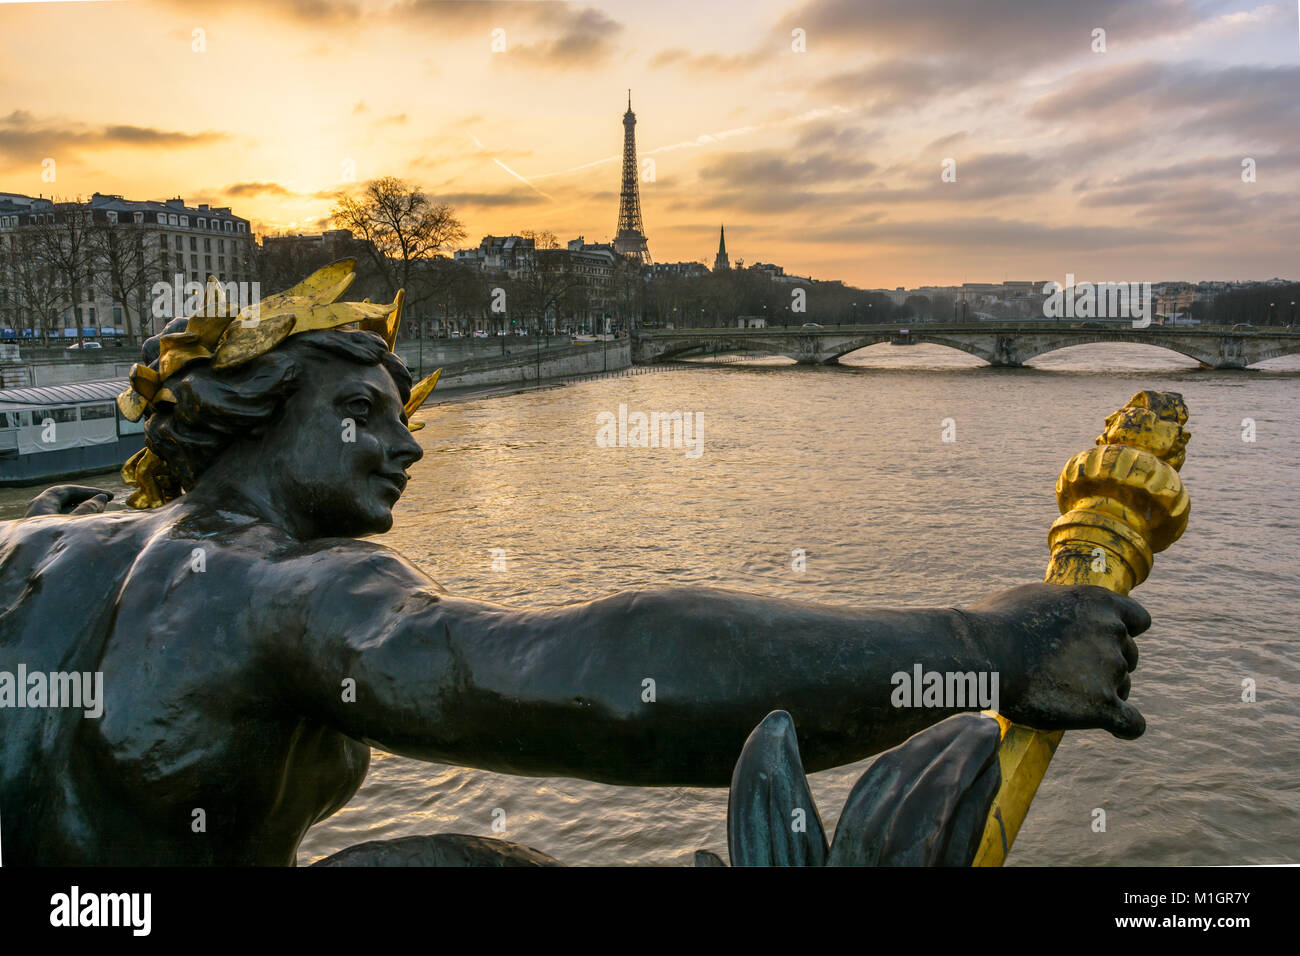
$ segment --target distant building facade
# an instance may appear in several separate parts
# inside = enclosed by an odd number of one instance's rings
[[[254,240],[248,220],[234,215],[230,207],[188,206],[181,197],[160,201],[127,200],[123,196],[94,193],[88,202],[61,202],[13,193],[0,193],[0,338],[14,340],[54,337],[70,339],[129,334],[149,335],[159,331],[173,310],[174,297],[154,316],[152,288],[159,282],[203,282],[211,274],[223,282],[251,282],[255,280]]]
[[[756,262],[748,266],[749,270],[763,274],[770,280],[774,281],[783,280],[785,276],[784,268],[774,264],[768,263]]]
[[[681,261],[683,262],[663,263],[656,262],[648,268],[648,276],[653,280],[668,277],[696,277],[708,275],[710,271],[703,263],[695,261]]]
[[[355,238],[349,229],[337,229],[311,234],[297,234],[267,235],[262,238],[262,245],[265,250],[272,250],[286,248],[324,249],[351,244]]]
[[[534,259],[536,250],[534,238],[515,235],[505,236],[489,236],[483,238],[478,247],[455,251],[453,258],[456,263],[469,266],[483,272],[502,272],[512,277],[517,276],[520,271],[528,267]]]

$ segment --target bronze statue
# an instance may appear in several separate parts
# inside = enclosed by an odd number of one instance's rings
[[[391,349],[401,304],[338,303],[352,268],[344,262],[261,304],[260,315],[230,314],[219,301],[154,341],[118,404],[146,419],[147,450],[124,471],[137,487],[131,511],[73,514],[96,490],[51,491],[33,503],[37,515],[0,526],[0,574],[6,601],[0,620],[0,674],[102,673],[102,715],[66,707],[19,706],[0,680],[0,818],[6,864],[292,864],[303,833],[347,803],[365,777],[371,746],[414,758],[527,775],[570,776],[626,785],[726,786],[749,731],[776,708],[794,715],[803,767],[810,772],[857,760],[890,747],[963,708],[898,708],[891,704],[891,675],[918,662],[937,671],[998,673],[1002,715],[1041,730],[1103,728],[1124,739],[1140,736],[1145,722],[1127,699],[1138,650],[1132,638],[1151,623],[1137,602],[1096,586],[1022,585],[967,609],[882,610],[820,605],[708,588],[648,588],[558,607],[523,610],[451,595],[401,556],[366,537],[388,531],[410,467],[423,453],[407,424],[414,407],[410,374]],[[643,701],[643,679],[656,681],[656,701]]]

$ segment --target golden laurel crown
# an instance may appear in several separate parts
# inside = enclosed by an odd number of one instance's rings
[[[193,362],[207,362],[216,371],[236,368],[272,350],[294,334],[329,329],[372,332],[380,336],[392,352],[397,337],[405,293],[400,289],[391,304],[338,301],[355,279],[356,260],[350,257],[323,267],[289,289],[239,309],[228,302],[221,284],[210,274],[204,290],[203,309],[189,316],[185,330],[160,335],[157,366],[136,363],[130,370],[128,387],[116,398],[122,416],[133,422],[177,400],[165,382]],[[122,470],[124,480],[137,488],[127,503],[136,508],[156,507],[180,495],[179,483],[163,460],[146,447],[127,461]],[[430,395],[442,371],[437,370],[414,386],[404,410],[409,418]],[[410,423],[412,432],[422,427],[424,423]]]

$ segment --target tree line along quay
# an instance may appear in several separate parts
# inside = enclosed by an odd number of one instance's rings
[[[793,275],[777,264],[730,258],[720,229],[718,253],[688,262],[650,262],[623,255],[611,243],[589,242],[582,236],[561,243],[552,231],[525,228],[510,236],[485,236],[477,246],[462,247],[469,232],[454,208],[409,181],[384,176],[337,198],[330,229],[314,234],[260,235],[230,208],[187,204],[182,198],[144,202],[95,192],[89,199],[33,197],[0,192],[0,343],[64,348],[81,342],[138,344],[175,314],[176,282],[201,283],[211,274],[222,282],[273,293],[329,262],[351,257],[358,261],[357,278],[347,299],[389,300],[399,287],[408,290],[401,339],[610,333],[633,328],[801,327],[805,324],[850,325],[1041,320],[1053,279],[867,290],[836,280]],[[1152,308],[1155,324],[1294,326],[1300,284],[1276,279],[1263,282],[1151,282]]]

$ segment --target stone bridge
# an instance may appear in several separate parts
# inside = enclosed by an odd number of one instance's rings
[[[1161,347],[1187,356],[1212,369],[1241,369],[1281,355],[1300,354],[1300,330],[1279,327],[1244,330],[1208,327],[1070,327],[1049,323],[974,323],[960,325],[862,326],[786,329],[645,329],[633,331],[633,362],[639,365],[683,357],[691,353],[753,353],[788,356],[802,364],[833,364],[842,356],[862,348],[886,342],[898,345],[929,343],[950,347],[977,356],[993,366],[1016,367],[1037,356],[1074,345],[1101,342],[1137,343]]]

